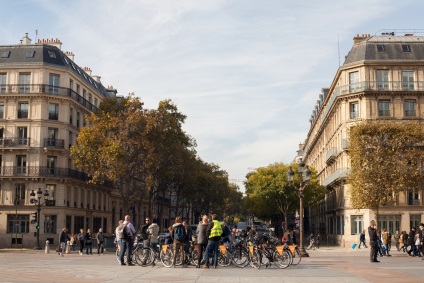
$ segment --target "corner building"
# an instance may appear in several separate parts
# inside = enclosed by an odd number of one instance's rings
[[[352,209],[348,198],[349,186],[346,182],[350,165],[348,153],[349,149],[348,131],[350,127],[369,119],[376,120],[399,120],[423,123],[424,111],[424,35],[405,34],[399,35],[393,32],[387,32],[377,36],[366,34],[354,36],[354,43],[343,64],[338,70],[330,87],[323,89],[310,118],[310,130],[304,143],[300,147],[305,163],[317,170],[320,183],[327,188],[327,193],[318,208],[310,209],[307,231],[319,232],[332,243],[347,246],[359,241],[359,234],[369,226],[370,220],[374,219],[374,212],[368,209],[356,210]],[[393,234],[397,231],[410,231],[411,227],[417,227],[423,221],[423,191],[410,189],[401,193],[394,204],[379,208],[378,228],[386,228]]]
[[[86,123],[84,116],[97,111],[100,103],[105,97],[116,96],[116,91],[111,87],[105,88],[100,81],[100,77],[92,76],[90,68],[81,68],[74,61],[74,53],[61,51],[61,42],[56,39],[40,40],[33,45],[27,34],[18,45],[0,46],[0,248],[17,247],[33,248],[36,243],[35,233],[36,229],[32,214],[37,211],[37,206],[31,202],[31,192],[37,193],[38,188],[49,193],[48,199],[44,202],[44,194],[41,199],[42,204],[40,218],[40,243],[42,248],[47,239],[53,244],[57,244],[59,232],[66,226],[70,233],[78,233],[80,228],[87,229],[97,232],[100,227],[109,235],[113,228],[121,215],[118,214],[119,200],[109,188],[87,185],[87,175],[75,168],[70,158],[69,149],[75,143],[79,131]]]

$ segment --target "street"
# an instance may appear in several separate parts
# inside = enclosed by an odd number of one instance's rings
[[[79,255],[77,251],[62,257],[53,251],[46,255],[44,251],[24,250],[0,250],[0,282],[153,282],[265,282],[269,283],[278,282],[327,282],[400,282],[404,283],[413,282],[424,282],[424,260],[418,257],[409,257],[404,253],[392,251],[393,256],[380,258],[381,263],[369,263],[369,249],[352,250],[347,248],[333,247],[323,247],[319,250],[309,251],[310,258],[303,258],[299,266],[291,266],[286,269],[279,269],[274,266],[267,269],[263,266],[258,270],[249,266],[243,269],[235,267],[218,267],[218,269],[197,269],[193,266],[186,268],[166,268],[159,264],[154,267],[126,266],[119,265],[112,250],[104,255],[99,257],[93,249],[93,255]]]

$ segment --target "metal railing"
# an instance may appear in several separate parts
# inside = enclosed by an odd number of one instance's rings
[[[15,137],[11,137],[13,138],[0,138],[0,147],[29,147],[30,145],[30,141],[31,139],[27,137],[25,138]]]
[[[51,148],[56,148],[63,149],[64,147],[64,140],[62,139],[53,139],[45,138],[44,141],[44,147]]]
[[[44,93],[49,95],[53,95],[66,97],[70,97],[81,105],[85,107],[89,110],[95,113],[98,113],[98,108],[82,96],[76,92],[71,89],[62,87],[52,86],[45,84],[0,84],[0,89],[4,90],[3,94],[37,94]],[[18,117],[19,118],[28,118],[26,117]]]
[[[14,176],[43,177],[47,177],[68,178],[72,178],[84,181],[88,181],[88,177],[86,173],[80,172],[72,169],[66,168],[56,168],[58,167],[53,168],[38,166],[5,166],[0,168],[0,172],[1,176]]]
[[[326,162],[328,162],[333,159],[337,156],[337,148],[333,147],[331,148],[330,148],[328,152],[326,154]]]

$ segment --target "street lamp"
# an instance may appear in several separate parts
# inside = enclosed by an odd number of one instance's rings
[[[36,222],[37,238],[36,245],[33,250],[40,250],[42,249],[40,245],[39,239],[40,231],[40,218],[41,206],[46,204],[49,196],[49,193],[47,189],[46,190],[44,194],[44,201],[45,202],[41,203],[41,200],[43,193],[40,187],[37,192],[36,194],[33,189],[31,193],[30,194],[31,198],[30,203],[36,205],[37,205],[37,224]],[[36,199],[36,195],[37,193],[37,197]]]
[[[306,251],[303,245],[303,199],[304,195],[303,192],[307,185],[310,180],[311,171],[309,169],[307,165],[305,168],[305,164],[301,158],[297,164],[298,173],[299,177],[299,187],[296,187],[293,182],[295,173],[290,166],[287,175],[287,179],[289,183],[293,185],[293,186],[299,193],[300,204],[299,207],[299,235],[300,233],[299,249],[302,257],[309,257],[309,255]]]

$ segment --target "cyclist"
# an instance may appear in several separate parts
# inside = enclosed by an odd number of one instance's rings
[[[158,243],[158,236],[160,228],[157,224],[157,222],[156,218],[153,218],[152,225],[151,223],[147,229],[148,237],[150,244],[150,245],[155,252],[156,254],[158,251],[157,245]]]

